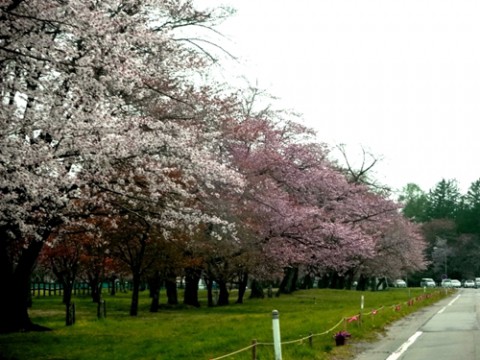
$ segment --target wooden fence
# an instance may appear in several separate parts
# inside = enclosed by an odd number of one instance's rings
[[[50,296],[63,295],[63,285],[59,283],[53,282],[32,282],[30,287],[31,295],[39,297],[42,296]],[[75,282],[72,291],[72,295],[87,295],[91,294],[91,288],[88,283],[82,282]],[[124,290],[132,290],[132,282],[125,282],[123,287],[117,282],[115,285],[117,291]],[[102,288],[110,292],[113,284],[105,282],[102,284]]]

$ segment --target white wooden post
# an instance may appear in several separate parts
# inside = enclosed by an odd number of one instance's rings
[[[361,326],[362,325],[363,319],[364,302],[364,295],[361,295],[361,305],[360,314],[360,318],[359,322]]]
[[[273,310],[272,313],[273,336],[274,340],[274,344],[275,360],[282,360],[281,345],[280,329],[279,320],[279,313],[277,310]]]

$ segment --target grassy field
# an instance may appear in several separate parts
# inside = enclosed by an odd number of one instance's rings
[[[306,290],[274,298],[247,300],[242,305],[234,304],[229,306],[208,308],[204,298],[200,308],[181,307],[174,309],[164,307],[157,313],[148,313],[150,299],[146,291],[141,294],[139,316],[133,318],[128,315],[130,294],[105,295],[107,314],[106,319],[97,319],[97,308],[88,296],[78,296],[74,298],[77,320],[75,326],[65,327],[65,310],[60,297],[35,297],[30,313],[34,322],[52,328],[52,332],[10,334],[0,335],[0,360],[65,359],[156,359],[169,360],[216,359],[251,345],[254,338],[259,344],[256,348],[257,360],[274,359],[272,341],[272,310],[279,310],[282,344],[283,359],[308,360],[346,359],[351,354],[352,346],[336,347],[333,336],[335,332],[346,328],[353,336],[348,342],[371,341],[381,332],[385,325],[422,307],[439,300],[445,293],[437,290],[427,290],[428,299],[421,288],[407,289],[392,289],[381,292],[364,292],[337,290]],[[252,360],[252,348],[224,359]],[[360,321],[345,321],[359,313],[362,294],[364,298],[364,313]],[[408,305],[408,300],[420,297],[426,297]],[[305,338],[312,334],[312,344]]]

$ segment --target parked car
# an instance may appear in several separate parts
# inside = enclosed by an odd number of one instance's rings
[[[406,287],[407,287],[407,286],[406,282],[402,279],[398,279],[394,281],[394,286],[397,287],[401,288]]]
[[[451,281],[452,287],[456,288],[460,288],[462,285],[460,281],[456,279],[452,279]]]
[[[475,282],[476,288],[480,288],[480,278],[476,277],[478,278],[475,278]]]
[[[452,282],[450,279],[443,279],[441,283],[441,286],[445,288],[449,288],[453,287]]]
[[[463,287],[466,288],[475,288],[475,281],[473,280],[465,280],[463,284]]]
[[[436,285],[435,281],[431,278],[422,278],[420,283],[420,287],[424,287],[431,288],[436,287]]]

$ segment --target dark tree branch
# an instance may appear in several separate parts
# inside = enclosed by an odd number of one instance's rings
[[[162,91],[147,83],[145,83],[145,86],[149,89],[155,92],[160,95],[164,96],[170,99],[188,106],[189,107],[193,109],[195,109],[195,107],[191,104],[185,101],[168,94]]]
[[[212,61],[217,62],[216,58],[214,57],[206,50],[201,46],[196,43],[197,42],[203,42],[208,44],[219,49],[226,54],[231,58],[234,60],[238,60],[235,56],[219,45],[207,40],[198,38],[177,38],[176,41],[184,41],[189,43],[200,49],[203,53],[207,55]]]
[[[78,26],[61,21],[49,19],[46,19],[34,16],[26,15],[17,13],[10,11],[9,14],[10,15],[18,17],[24,18],[41,22],[50,24],[51,25],[56,24],[63,25],[71,27],[78,28]]]
[[[10,5],[6,7],[5,12],[9,12],[9,13],[14,10],[22,4],[25,0],[13,0],[11,4]]]

